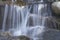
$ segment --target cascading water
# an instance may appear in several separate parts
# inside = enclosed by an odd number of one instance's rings
[[[5,10],[3,22],[2,28],[3,27],[2,31],[5,31],[6,19],[7,19],[8,9],[8,5],[5,6]]]
[[[44,23],[45,24],[45,20],[48,16],[46,17],[46,15],[49,14],[46,11],[43,11],[43,13],[42,13],[42,8],[44,8],[46,5],[43,4],[35,4],[33,5],[34,8],[33,8],[33,13],[30,12],[32,8],[32,5],[30,5],[30,8],[29,5],[28,6],[26,5],[26,6],[17,6],[17,5],[10,5],[10,7],[7,4],[5,5],[5,13],[4,12],[3,25],[2,26],[3,28],[2,31],[5,31],[6,28],[6,25],[9,25],[7,26],[8,28],[7,28],[8,31],[12,31],[13,36],[20,36],[20,35],[25,35],[25,36],[28,36],[34,39],[33,40],[37,40],[40,39],[40,40],[43,40],[42,35],[43,35],[42,32],[44,32],[44,29],[45,29]],[[32,18],[30,20],[32,19],[32,21],[31,24],[33,24],[33,26],[32,27],[30,26],[29,18]],[[38,38],[38,36],[40,34],[40,36],[41,38]],[[40,1],[43,2],[43,0]],[[43,10],[45,10],[45,9],[43,9]],[[27,24],[29,25],[27,26]],[[8,21],[8,22],[7,21]],[[7,23],[6,22],[7,22]]]

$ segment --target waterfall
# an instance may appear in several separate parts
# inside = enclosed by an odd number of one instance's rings
[[[2,31],[5,31],[6,22],[8,11],[8,5],[6,3],[5,9],[3,21],[3,23],[2,27],[3,27]]]
[[[3,24],[2,27],[3,27],[2,31],[5,31],[6,25],[9,25],[7,26],[8,28],[7,28],[7,31],[10,31],[13,34],[13,36],[20,36],[20,35],[25,35],[25,36],[28,36],[34,40],[38,40],[38,39],[43,40],[43,37],[42,36],[45,29],[45,21],[48,16],[45,15],[48,15],[48,13],[46,12],[46,9],[43,9],[44,7],[48,5],[44,5],[44,4],[34,4],[34,5],[26,5],[26,6],[10,5],[10,7],[8,7],[8,5],[7,4],[5,5],[5,12],[4,12]],[[31,22],[31,24],[33,24],[31,28],[30,23]],[[8,18],[8,24],[6,24]],[[32,13],[30,12],[31,10],[32,9]],[[39,34],[40,38],[38,37]],[[43,2],[43,0],[40,1]],[[32,9],[32,6],[33,6],[33,9]],[[12,0],[13,3],[14,1]],[[32,21],[30,21],[32,19]],[[29,25],[27,26],[27,24]],[[11,8],[9,9],[9,8]],[[8,15],[10,15],[8,16]],[[42,10],[43,9],[43,10]],[[9,11],[10,10],[10,11]],[[45,11],[44,10],[45,10]],[[30,18],[31,18],[31,19]],[[30,19],[30,20],[29,19]],[[29,21],[30,21],[30,22]]]

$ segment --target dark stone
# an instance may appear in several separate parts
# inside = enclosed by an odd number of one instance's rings
[[[26,36],[22,35],[18,37],[20,38],[18,39],[23,40],[30,40],[30,38]]]

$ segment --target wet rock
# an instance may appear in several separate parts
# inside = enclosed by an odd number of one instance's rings
[[[20,38],[18,39],[23,40],[30,40],[30,38],[26,36],[22,35],[18,37]]]
[[[10,33],[11,32],[0,32],[0,40],[19,40],[19,38],[17,37],[12,36]]]
[[[53,12],[59,15],[60,15],[60,1],[58,2],[56,2],[52,3],[52,8]]]
[[[44,33],[43,40],[60,40],[60,31],[55,29],[46,29],[48,30]]]
[[[10,32],[0,32],[0,36],[2,36],[6,37],[11,36]]]

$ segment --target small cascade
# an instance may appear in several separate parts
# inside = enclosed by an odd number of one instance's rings
[[[13,34],[13,36],[20,36],[20,35],[25,35],[25,36],[28,36],[34,40],[37,40],[40,39],[40,40],[43,40],[42,34],[43,35],[43,32],[45,31],[45,20],[46,20],[46,18],[48,18],[48,13],[47,12],[46,9],[44,9],[47,5],[44,4],[34,4],[35,5],[17,6],[17,5],[11,5],[9,6],[7,4],[5,5],[5,12],[4,12],[3,24],[2,24],[2,27],[3,27],[2,31],[10,31]],[[33,10],[32,10],[32,13],[30,12],[32,8],[32,6],[33,6]],[[32,24],[32,27],[30,26],[30,23]],[[39,34],[40,38],[38,37]],[[43,2],[43,0],[40,1]],[[32,18],[30,19],[30,18]],[[31,20],[32,19],[32,21]],[[14,1],[13,2],[14,2]],[[43,10],[42,9],[43,9]],[[45,10],[45,11],[44,10]],[[28,25],[28,26],[27,26]]]

